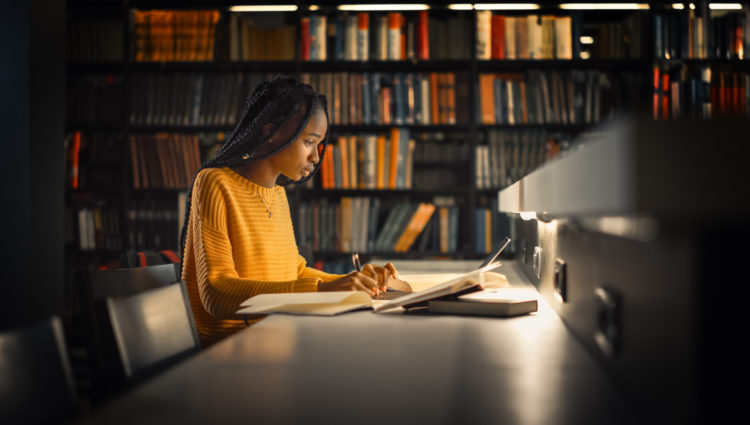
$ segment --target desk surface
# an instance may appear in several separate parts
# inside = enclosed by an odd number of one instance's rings
[[[220,423],[320,423],[521,424],[589,424],[634,423],[630,406],[566,329],[552,309],[540,298],[539,313],[515,318],[482,318],[442,315],[358,312],[335,317],[274,315],[204,351],[95,412],[84,422],[113,424]],[[527,285],[512,263],[498,269],[514,284]]]

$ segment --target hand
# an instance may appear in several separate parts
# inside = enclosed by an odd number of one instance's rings
[[[362,268],[362,272],[378,282],[378,289],[384,292],[387,290],[388,283],[391,278],[395,279],[398,278],[398,272],[393,264],[389,262],[383,267],[371,264],[367,264]]]
[[[369,293],[374,296],[379,294],[381,290],[378,281],[362,272],[355,271],[338,279],[327,282],[321,282],[318,287],[318,291],[363,291]]]

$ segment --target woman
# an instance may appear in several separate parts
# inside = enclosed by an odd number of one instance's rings
[[[293,77],[280,77],[256,87],[246,102],[236,128],[214,157],[203,164],[188,192],[187,211],[181,236],[182,252],[182,279],[186,282],[201,342],[205,347],[245,327],[244,319],[235,314],[241,302],[252,296],[263,293],[359,290],[376,294],[385,290],[389,279],[398,275],[391,262],[384,267],[367,264],[358,272],[342,275],[332,275],[307,267],[296,246],[284,184],[306,182],[318,170],[327,141],[328,121],[325,98],[314,91],[310,85],[298,83]],[[250,320],[255,323],[264,316],[254,316]]]

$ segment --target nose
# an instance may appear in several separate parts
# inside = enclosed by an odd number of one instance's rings
[[[311,161],[315,164],[317,164],[319,162],[320,156],[320,152],[318,151],[322,150],[322,145],[318,145],[313,151],[311,155]]]

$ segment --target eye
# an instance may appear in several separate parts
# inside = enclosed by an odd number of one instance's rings
[[[315,143],[315,141],[314,140],[306,139],[308,140],[304,140],[305,145],[310,146],[314,145]]]

